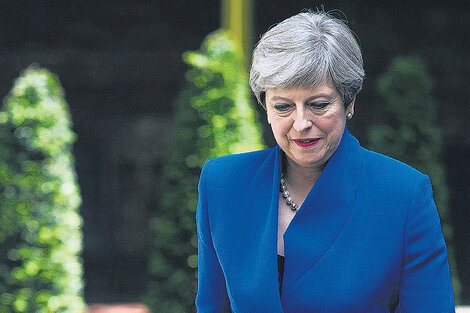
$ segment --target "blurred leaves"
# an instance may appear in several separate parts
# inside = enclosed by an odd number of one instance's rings
[[[459,294],[460,284],[458,280],[453,250],[453,235],[448,212],[448,189],[445,177],[445,169],[441,159],[442,147],[442,140],[436,114],[437,108],[432,95],[432,81],[425,64],[421,58],[416,56],[404,56],[395,58],[391,63],[385,73],[378,78],[377,88],[380,98],[380,107],[383,112],[382,123],[376,125],[370,129],[368,133],[370,148],[402,161],[429,175],[433,184],[434,196],[442,222],[443,230],[449,252],[449,260],[454,285],[455,295]]]
[[[0,312],[84,312],[84,303],[82,297],[82,265],[78,255],[81,250],[81,219],[77,211],[81,201],[73,165],[72,146],[75,136],[71,129],[70,118],[62,89],[56,76],[43,69],[28,68],[16,81],[5,102],[0,116],[0,248],[6,253],[0,253]]]
[[[194,312],[194,301],[197,285],[196,275],[197,259],[197,242],[195,222],[195,212],[197,201],[197,186],[201,167],[209,158],[263,148],[261,133],[257,120],[256,111],[252,106],[247,78],[240,48],[229,39],[224,31],[218,31],[209,35],[202,44],[200,51],[184,53],[183,58],[191,67],[186,74],[188,85],[180,94],[175,104],[174,128],[172,142],[172,152],[163,170],[162,185],[158,192],[161,196],[161,205],[158,214],[151,222],[155,235],[150,264],[151,281],[148,288],[147,303],[156,312]]]

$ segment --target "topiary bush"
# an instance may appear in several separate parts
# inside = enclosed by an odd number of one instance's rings
[[[455,293],[458,295],[459,286],[453,252],[452,227],[449,220],[448,205],[448,189],[445,177],[445,169],[441,159],[442,147],[442,140],[436,114],[437,107],[432,95],[432,80],[422,59],[416,56],[396,57],[391,63],[384,74],[379,77],[377,87],[380,98],[380,108],[383,113],[381,117],[382,122],[369,130],[368,136],[370,148],[400,160],[429,175],[433,185],[435,202],[438,208],[449,253],[449,261],[452,273]]]
[[[256,111],[252,106],[247,75],[240,50],[227,36],[224,31],[219,31],[207,36],[199,52],[186,52],[182,58],[191,66],[186,75],[188,84],[176,100],[172,146],[170,156],[162,174],[161,187],[157,192],[161,197],[160,207],[156,217],[152,221],[152,226],[155,233],[150,265],[151,280],[146,299],[147,304],[156,312],[178,313],[195,311],[194,302],[197,286],[197,241],[195,221],[195,214],[197,199],[197,186],[201,167],[208,158],[263,148],[261,132],[257,122]]]
[[[82,296],[82,266],[79,256],[82,241],[81,228],[81,219],[77,211],[81,201],[73,165],[72,146],[75,136],[71,129],[71,124],[67,106],[62,89],[56,76],[43,69],[28,68],[16,81],[9,95],[4,101],[4,109],[0,114],[0,306],[0,312],[39,312],[43,313],[62,312],[84,312],[85,307]]]

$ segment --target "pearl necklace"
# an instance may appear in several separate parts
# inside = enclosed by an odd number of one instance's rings
[[[281,172],[280,185],[280,192],[281,192],[284,199],[285,199],[286,203],[292,210],[296,211],[300,206],[294,202],[285,184],[284,174],[282,173]]]

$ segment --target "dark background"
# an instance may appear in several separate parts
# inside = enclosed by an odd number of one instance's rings
[[[147,280],[147,260],[151,233],[147,227],[149,219],[159,207],[161,168],[165,161],[171,134],[172,105],[179,91],[185,85],[184,73],[187,68],[180,57],[184,51],[197,49],[205,36],[220,27],[220,2],[196,0],[162,1],[148,0],[58,1],[2,0],[0,6],[0,97],[6,96],[15,78],[33,62],[58,74],[66,93],[78,139],[75,145],[76,167],[83,200],[81,211],[83,219],[84,244],[83,257],[86,283],[85,296],[88,303],[139,301],[144,294]],[[470,72],[470,6],[467,1],[307,1],[255,0],[254,5],[254,41],[271,25],[299,12],[303,8],[339,9],[346,15],[350,25],[359,37],[363,51],[367,76],[363,90],[356,103],[356,113],[349,129],[366,145],[366,132],[380,117],[380,102],[375,93],[377,76],[383,72],[393,57],[400,55],[419,55],[423,57],[433,77],[435,101],[438,105],[438,120],[443,132],[444,146],[443,154],[451,196],[450,214],[453,220],[458,266],[463,287],[463,301],[470,304],[470,248],[468,242],[470,235],[470,186],[467,181],[470,174],[470,100],[469,76]],[[267,143],[272,145],[273,139],[266,127],[264,118],[259,119],[263,123]]]

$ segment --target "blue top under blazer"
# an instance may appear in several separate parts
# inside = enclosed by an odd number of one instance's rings
[[[207,162],[202,171],[199,186],[199,197],[196,216],[198,236],[198,289],[196,304],[199,313],[218,312],[253,313],[307,312],[324,313],[378,313],[382,312],[435,313],[455,312],[453,294],[447,258],[447,252],[429,178],[411,167],[386,156],[364,149],[346,128],[339,146],[288,227],[284,235],[285,257],[282,297],[279,292],[277,254],[278,199],[281,164],[279,147],[253,152],[216,158]]]

